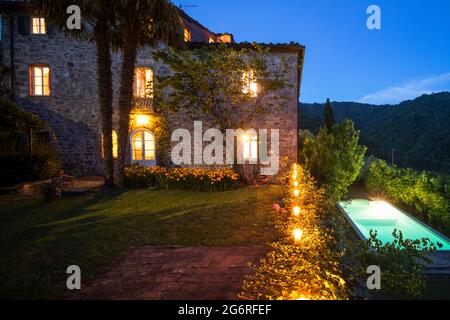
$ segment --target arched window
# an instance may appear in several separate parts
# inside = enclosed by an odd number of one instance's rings
[[[132,161],[137,162],[149,162],[148,164],[152,164],[151,162],[154,162],[156,158],[155,151],[156,150],[155,145],[155,140],[154,136],[150,131],[146,130],[137,130],[132,134],[131,139],[131,145]]]

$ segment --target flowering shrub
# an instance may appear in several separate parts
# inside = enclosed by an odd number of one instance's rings
[[[138,188],[160,188],[168,190],[182,190],[205,191],[226,191],[238,187],[240,183],[239,175],[232,170],[227,168],[221,169],[193,168],[177,168],[169,169],[158,167],[131,166],[126,169],[126,178],[125,182],[127,186]]]
[[[257,271],[253,274],[246,276],[241,295],[243,299],[293,300],[310,299],[319,300],[348,299],[348,288],[340,267],[341,252],[336,249],[333,231],[327,224],[327,218],[324,213],[327,205],[324,195],[324,190],[317,188],[316,184],[312,177],[300,166],[295,166],[292,170],[286,186],[285,197],[283,206],[276,204],[272,207],[276,212],[276,229],[280,239],[270,245],[270,251],[265,258],[261,260],[259,266],[251,266]]]

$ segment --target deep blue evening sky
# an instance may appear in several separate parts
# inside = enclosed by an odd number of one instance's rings
[[[306,102],[322,102],[328,97],[336,101],[361,101],[373,103],[393,103],[418,96],[424,93],[443,91],[450,91],[450,1],[446,0],[250,0],[174,0],[176,4],[199,5],[195,8],[185,7],[185,11],[214,32],[229,32],[234,34],[236,41],[279,42],[298,42],[306,46],[305,69],[304,67],[301,101]],[[370,4],[378,4],[382,11],[382,30],[367,30],[366,23],[367,17],[366,10]]]

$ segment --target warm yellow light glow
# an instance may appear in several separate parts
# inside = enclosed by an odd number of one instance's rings
[[[118,158],[118,136],[116,132],[117,131],[112,130],[112,143],[113,147],[112,151],[113,155],[113,158],[116,159]]]
[[[137,130],[133,135],[131,139],[132,147],[132,161],[154,161],[156,156],[155,139],[153,135],[150,131],[144,130]]]
[[[233,42],[232,35],[230,34],[221,34],[223,35],[218,35],[218,41],[222,43],[231,43]]]
[[[298,228],[296,230],[295,228],[293,232],[294,240],[297,243],[301,241],[303,234],[302,230]]]
[[[292,177],[294,181],[295,180],[296,180],[298,176],[297,175],[295,172]]]
[[[32,34],[46,34],[46,28],[45,19],[43,18],[37,17],[33,17],[32,20]]]
[[[149,125],[150,121],[150,116],[141,114],[139,114],[135,116],[136,121],[136,125],[139,127],[145,127]]]
[[[295,217],[299,217],[301,211],[300,207],[296,206],[294,207],[293,208],[293,213]]]
[[[310,300],[309,298],[305,297],[303,297],[303,296],[296,299],[297,300],[305,301]]]
[[[296,189],[293,191],[294,196],[297,197],[298,197],[300,192],[298,191],[300,190]]]
[[[190,42],[192,40],[191,31],[187,28],[185,26],[184,31],[184,41],[186,42]]]
[[[295,163],[293,165],[295,171],[297,168],[297,164]]]
[[[256,78],[253,70],[251,70],[247,72],[244,72],[243,77],[244,86],[243,91],[245,94],[249,94],[253,97],[256,97],[258,89],[257,84]]]
[[[48,66],[44,65],[35,65],[30,67],[30,95],[35,96],[50,96],[50,70]]]
[[[299,185],[298,181],[294,181],[293,183],[294,187],[298,187]]]
[[[118,136],[115,130],[112,130],[112,151],[113,159],[117,159],[118,157]],[[102,158],[103,159],[105,158],[104,151],[104,144],[103,133],[101,136]]]
[[[153,85],[154,77],[153,70],[148,67],[139,67],[135,69],[134,89],[133,87],[135,97],[142,97],[140,98],[146,97],[153,98]]]

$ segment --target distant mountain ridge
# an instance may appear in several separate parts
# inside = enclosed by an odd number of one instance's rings
[[[336,121],[340,122],[346,118],[352,119],[361,133],[361,142],[369,147],[369,154],[391,161],[392,155],[392,149],[394,149],[394,163],[402,166],[413,167],[420,170],[426,170],[450,173],[450,91],[428,95],[424,95],[413,100],[405,101],[397,105],[374,105],[351,102],[333,102],[333,109]],[[302,104],[300,106],[300,128],[317,133],[323,122],[323,104]]]

